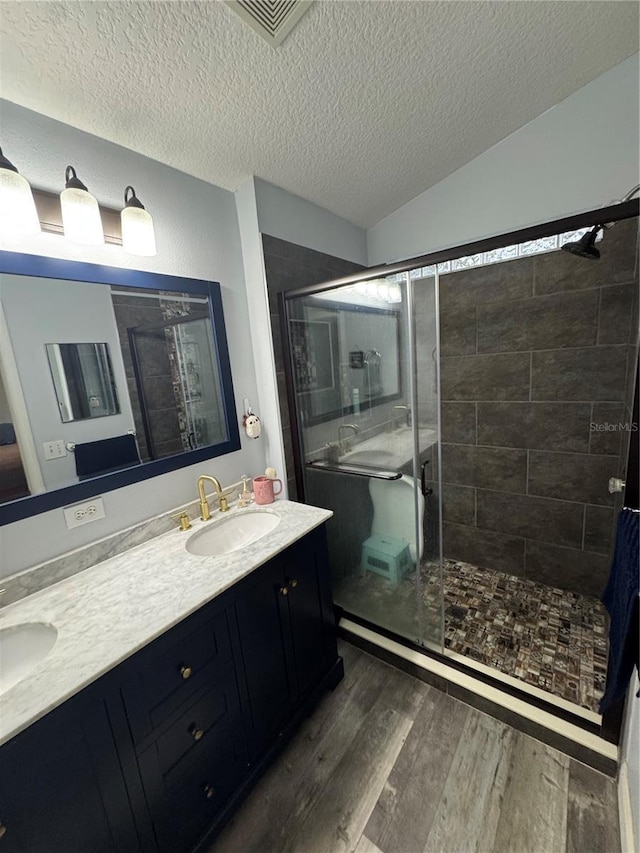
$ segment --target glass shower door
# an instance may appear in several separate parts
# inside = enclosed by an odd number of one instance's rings
[[[433,486],[437,476],[438,425],[435,380],[419,402],[415,365],[416,353],[413,310],[413,284],[408,274],[392,278],[358,282],[286,299],[290,357],[299,434],[305,501],[334,511],[327,528],[335,602],[349,614],[420,644],[442,643],[441,597],[437,592],[439,552],[439,490]],[[435,300],[431,320],[434,337],[438,332]]]

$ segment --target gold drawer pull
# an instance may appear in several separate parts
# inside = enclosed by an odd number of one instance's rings
[[[215,789],[210,784],[206,784],[203,789],[206,798],[209,800],[213,798],[215,794]]]
[[[288,587],[286,586],[280,588],[280,593],[284,596],[288,595]]]
[[[180,669],[180,673],[183,679],[186,680],[190,678],[192,674],[192,668],[189,666],[183,665]]]
[[[190,734],[191,734],[195,741],[200,741],[204,734],[204,731],[198,728],[195,723],[190,726],[188,730]]]
[[[0,823],[0,839],[2,839],[6,833],[7,831],[7,827],[4,825]]]
[[[296,588],[298,584],[297,580],[296,579],[292,579],[290,582],[290,586],[293,588]]]

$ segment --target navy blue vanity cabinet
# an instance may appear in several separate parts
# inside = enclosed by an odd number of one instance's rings
[[[295,700],[295,691],[288,659],[290,650],[288,608],[284,564],[282,558],[276,558],[258,569],[242,583],[242,594],[238,597],[236,608],[250,707],[256,754],[261,754],[274,739],[289,716]]]
[[[0,748],[0,853],[202,853],[320,696],[342,678],[342,664],[337,649],[324,527],[314,530],[133,655],[89,687]]]
[[[236,607],[257,755],[261,754],[278,736],[295,709],[338,661],[325,532],[323,527],[312,532],[252,574],[240,587]]]
[[[0,850],[4,853],[135,853],[141,849],[115,743],[100,692],[89,688],[51,713],[0,748],[0,824],[2,828]]]
[[[206,606],[136,654],[123,669],[121,690],[132,736],[137,746],[143,749],[156,730],[196,694],[210,688],[212,682],[222,670],[233,664],[229,619],[225,605],[229,597],[225,595]]]
[[[120,678],[120,691],[136,768],[142,787],[144,806],[150,820],[154,842],[152,849],[168,853],[183,853],[191,849],[224,807],[249,768],[247,741],[247,702],[243,695],[242,665],[229,609],[235,594],[233,590],[225,593],[156,640],[124,664]]]
[[[337,661],[336,629],[330,583],[328,553],[324,525],[295,544],[284,553],[285,580],[288,593],[286,597],[291,629],[291,643],[290,668],[295,674],[296,701],[302,700]]]

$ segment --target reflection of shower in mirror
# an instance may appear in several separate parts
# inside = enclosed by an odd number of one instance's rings
[[[372,399],[381,396],[383,392],[383,387],[381,379],[381,362],[382,358],[380,352],[375,349],[371,349],[365,353],[364,359],[366,383],[366,394],[368,399]]]

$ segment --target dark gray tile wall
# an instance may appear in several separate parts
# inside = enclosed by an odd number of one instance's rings
[[[277,378],[280,410],[287,471],[289,497],[294,500],[297,498],[293,460],[293,445],[291,431],[291,414],[288,406],[284,368],[284,355],[278,308],[278,293],[324,282],[361,271],[364,267],[342,259],[338,258],[264,234],[262,238],[264,259]]]
[[[600,595],[608,576],[616,513],[621,503],[607,493],[608,478],[624,475],[628,437],[617,425],[629,419],[631,378],[636,356],[638,319],[637,220],[627,220],[608,230],[599,246],[602,260],[593,263],[560,251],[440,276],[442,457],[444,545],[445,557],[463,560],[580,593]]]

